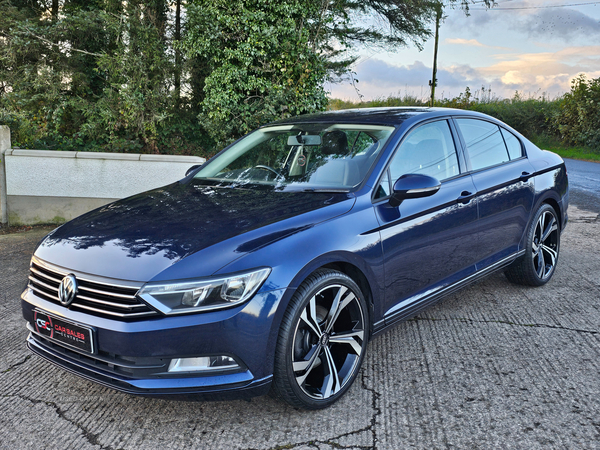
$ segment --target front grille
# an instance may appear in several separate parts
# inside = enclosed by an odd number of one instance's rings
[[[76,275],[78,286],[78,293],[69,307],[70,309],[98,316],[124,320],[134,320],[158,315],[158,313],[140,300],[135,295],[141,286],[131,285],[127,286],[88,280],[88,279]],[[58,288],[63,278],[69,273],[41,261],[37,258],[33,258],[30,269],[29,286],[37,295],[46,300],[59,305]]]

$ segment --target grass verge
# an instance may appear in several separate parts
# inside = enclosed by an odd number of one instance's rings
[[[45,229],[48,233],[59,225],[43,224],[40,225],[24,225],[8,226],[4,226],[0,225],[0,236],[8,234],[21,233],[33,230],[41,229]]]
[[[541,149],[552,151],[564,158],[575,159],[596,162],[600,162],[600,153],[589,147],[581,146],[568,146],[550,137],[544,136],[535,136],[530,140]]]
[[[468,90],[453,99],[445,99],[436,101],[436,106],[449,107],[478,111],[492,116],[508,124],[527,137],[540,148],[548,150],[558,154],[562,157],[587,161],[600,162],[600,149],[583,146],[575,146],[564,144],[558,135],[551,134],[549,124],[554,123],[549,119],[557,113],[559,105],[557,101],[548,100],[544,98],[523,98],[517,95],[512,99],[497,99],[489,97],[480,102],[480,96],[486,92],[474,95]],[[414,96],[406,95],[402,97],[389,96],[363,102],[355,102],[336,99],[330,99],[328,110],[339,110],[353,108],[377,107],[418,106],[427,106],[425,102]]]

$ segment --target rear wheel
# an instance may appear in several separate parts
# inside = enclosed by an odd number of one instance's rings
[[[366,349],[369,333],[369,325],[366,304],[362,292],[353,280],[343,273],[331,270],[319,270],[308,277],[295,293],[285,314],[280,331],[276,352],[274,388],[277,394],[293,406],[309,409],[320,409],[329,406],[341,397],[349,388],[358,374]]]
[[[558,260],[560,243],[560,230],[558,217],[553,207],[544,203],[538,210],[528,230],[526,251],[524,256],[513,263],[505,272],[508,279],[515,283],[533,286],[540,286],[548,282],[553,275]]]

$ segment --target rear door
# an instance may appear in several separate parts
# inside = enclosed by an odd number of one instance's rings
[[[521,141],[514,134],[492,122],[475,118],[455,117],[455,122],[465,149],[466,162],[471,173],[477,193],[479,213],[479,223],[477,236],[478,254],[477,270],[482,269],[518,251],[520,243],[526,229],[535,194],[532,175],[534,171],[525,154]]]

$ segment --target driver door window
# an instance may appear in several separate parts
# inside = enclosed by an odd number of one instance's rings
[[[412,173],[428,175],[441,181],[459,175],[459,166],[454,142],[447,120],[442,120],[423,125],[412,131],[403,142],[394,156],[389,167],[392,183],[402,175]]]

